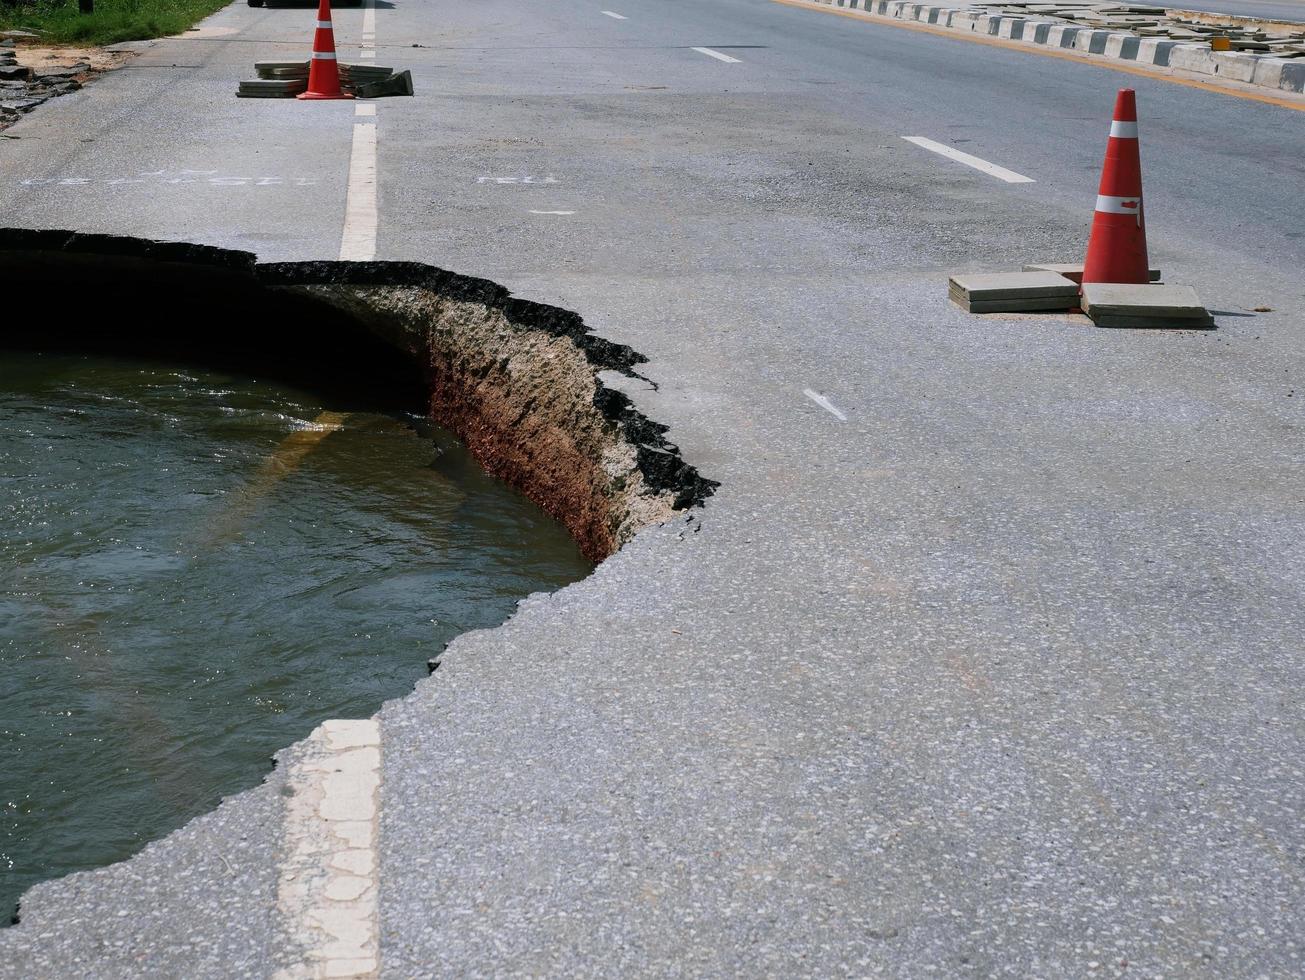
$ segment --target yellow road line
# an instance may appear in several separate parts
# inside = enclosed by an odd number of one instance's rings
[[[872,15],[860,11],[833,7],[804,0],[772,0],[772,2],[855,19],[863,22],[899,28],[1048,57],[1077,62],[1112,71],[1116,71],[1241,99],[1259,102],[1305,113],[1305,99],[1289,99],[1237,89],[1217,83],[1179,77],[1136,65],[1113,61],[1107,62],[1083,53],[1026,44],[1016,41],[956,31],[934,25]]]

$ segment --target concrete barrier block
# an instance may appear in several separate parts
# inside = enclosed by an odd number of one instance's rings
[[[1221,77],[1247,83],[1252,83],[1257,61],[1263,60],[1256,56],[1229,52],[1213,52],[1216,65],[1216,73]]]
[[[1025,39],[1031,41],[1036,44],[1048,44],[1049,33],[1056,25],[1051,22],[1038,22],[1033,25],[1033,30],[1030,37],[1027,33]]]
[[[1016,40],[1021,39],[1023,35],[1025,26],[1025,21],[1021,18],[1004,18],[999,26],[997,36],[1001,38]]]
[[[1253,67],[1252,83],[1261,86],[1272,88],[1278,88],[1282,80],[1283,68],[1288,62],[1282,59],[1266,58],[1260,58]]]
[[[1104,51],[1105,56],[1126,60],[1136,60],[1141,38],[1134,35],[1119,33],[1113,33],[1108,36]]]
[[[1215,74],[1217,64],[1214,58],[1214,52],[1204,45],[1188,44],[1181,44],[1171,49],[1169,66],[1206,74]]]
[[[1251,80],[1254,85],[1292,92],[1305,92],[1305,61],[1291,60],[1267,57],[1261,57],[1256,59]]]
[[[1143,63],[1161,66],[1168,66],[1170,53],[1176,43],[1172,41],[1146,38],[1139,40],[1136,60]]]
[[[1073,40],[1073,47],[1077,50],[1092,54],[1104,54],[1106,43],[1110,35],[1108,31],[1086,29],[1079,32]]]
[[[1048,36],[1048,45],[1061,48],[1073,48],[1075,44],[1075,37],[1086,29],[1070,26],[1057,26],[1050,29]]]
[[[1281,78],[1277,87],[1283,90],[1300,93],[1305,91],[1305,63],[1298,59],[1290,61],[1284,61]],[[1260,59],[1264,60],[1282,60],[1280,59]]]

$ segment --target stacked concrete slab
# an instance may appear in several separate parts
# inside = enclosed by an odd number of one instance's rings
[[[309,66],[306,61],[268,61],[256,62],[255,67],[259,78],[252,80],[243,80],[239,83],[237,96],[243,98],[292,98],[307,90]]]
[[[1215,326],[1213,318],[1201,303],[1192,287],[1182,285],[1089,283],[1082,286],[1082,307],[1096,325],[1103,327],[1146,328],[1210,329]]]
[[[1081,283],[1083,269],[1081,265],[1042,264],[1025,266],[1024,272],[975,273],[954,275],[949,280],[949,299],[969,313],[1037,312],[1084,312],[1097,326],[1122,328],[1209,329],[1215,326],[1213,318],[1201,303],[1192,286],[1156,284],[1160,270],[1151,270],[1153,282],[1145,284]]]
[[[998,312],[1067,311],[1078,306],[1079,285],[1066,277],[1050,271],[964,274],[951,277],[949,281],[949,298],[969,313]]]

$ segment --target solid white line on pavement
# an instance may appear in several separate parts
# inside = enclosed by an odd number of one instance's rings
[[[377,133],[375,123],[355,123],[349,168],[345,216],[339,259],[343,261],[372,261],[375,257],[378,219],[377,198]]]
[[[373,719],[336,719],[323,722],[308,738],[291,750],[284,807],[285,854],[280,863],[277,898],[282,921],[297,948],[299,962],[274,972],[275,980],[327,977],[375,977],[379,968],[378,898],[379,876],[377,856],[382,750],[379,724]]]
[[[375,0],[365,0],[364,7],[362,30],[363,34],[375,35]]]
[[[572,210],[537,210],[531,209],[529,213],[539,215],[574,215],[576,212]]]
[[[824,396],[809,388],[803,390],[804,395],[816,404],[831,413],[841,421],[847,422],[847,416],[837,408]]]
[[[1034,183],[1033,179],[1006,169],[977,157],[967,154],[945,145],[923,137],[911,136],[902,136],[904,140],[943,156],[961,163],[1009,183]]]
[[[604,10],[601,13],[611,18],[619,20],[629,19],[623,15],[610,11]]]
[[[692,50],[708,56],[726,63],[741,63],[740,60],[706,47],[693,47]]]

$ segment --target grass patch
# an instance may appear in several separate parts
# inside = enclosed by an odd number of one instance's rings
[[[0,30],[21,29],[41,32],[37,43],[69,44],[91,46],[154,38],[183,32],[200,20],[227,5],[232,0],[94,0],[95,13],[83,15],[79,12],[77,0],[39,0],[15,3],[10,0],[0,0]]]

